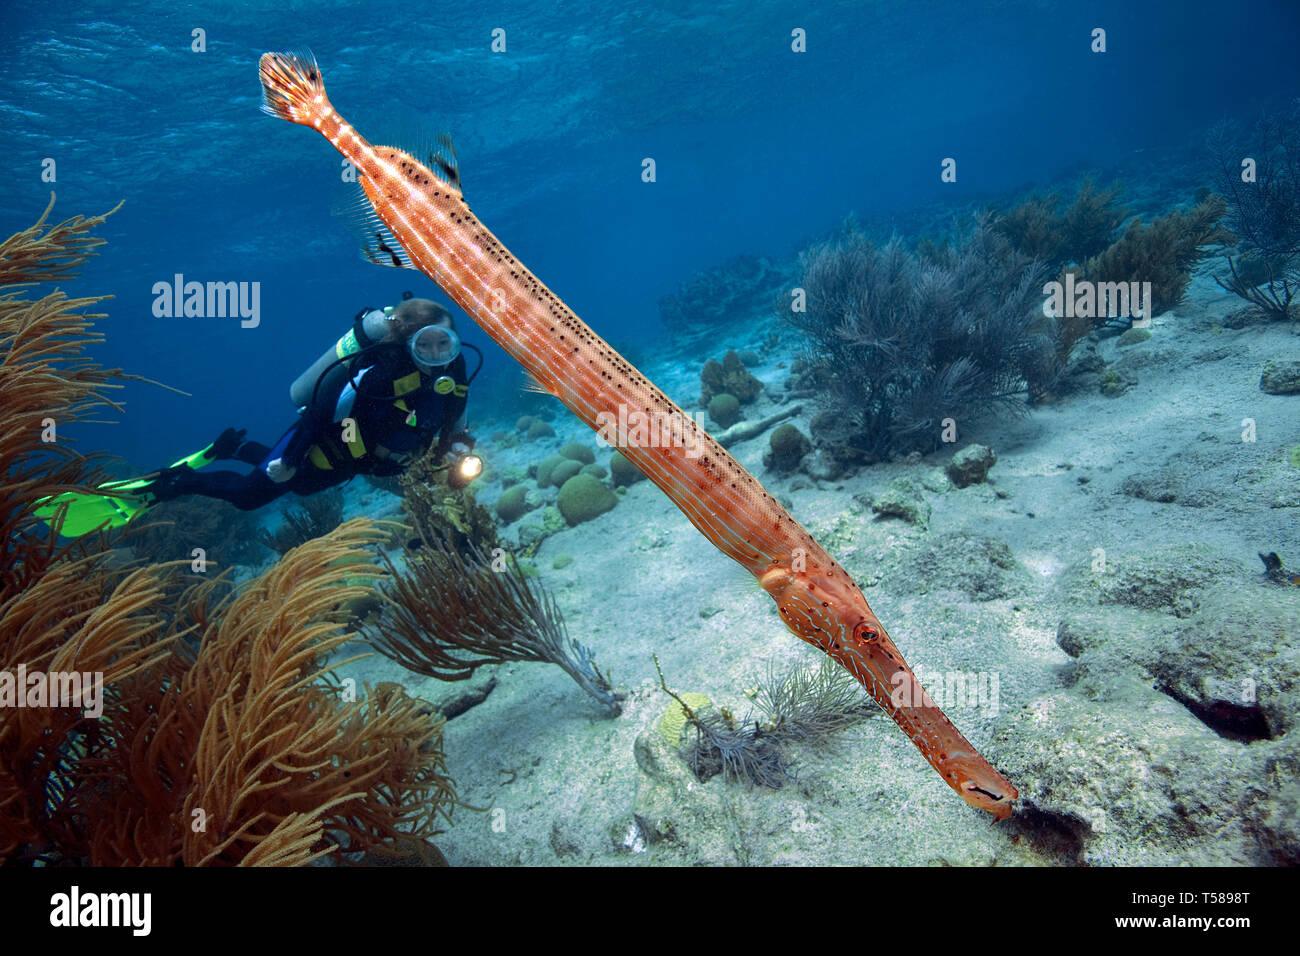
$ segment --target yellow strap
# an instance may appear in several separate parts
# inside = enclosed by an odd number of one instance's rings
[[[313,445],[308,454],[309,460],[318,468],[325,470],[333,470],[333,466],[321,448],[317,445]],[[366,446],[359,436],[352,441],[345,443],[352,458],[357,459],[364,457],[367,452]]]
[[[394,380],[393,387],[395,396],[406,395],[421,388],[421,374],[418,370]],[[322,450],[314,444],[309,452],[309,458],[315,466],[323,470],[333,470],[332,466]],[[358,432],[357,438],[345,443],[353,459],[357,459],[366,455],[367,449]],[[400,410],[411,413],[407,418],[407,424],[415,426],[414,412],[401,397],[392,404]],[[457,384],[454,391],[456,395],[463,397],[468,391],[467,386]]]
[[[333,470],[333,467],[319,446],[313,445],[310,450],[308,456],[312,463],[318,468],[322,470]]]
[[[397,397],[407,394],[420,388],[421,384],[421,374],[418,370],[401,377],[393,381],[394,396]]]

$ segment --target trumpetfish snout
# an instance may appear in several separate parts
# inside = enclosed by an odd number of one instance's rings
[[[776,601],[781,617],[792,632],[825,652],[853,675],[910,738],[937,772],[971,806],[989,812],[998,820],[1010,817],[1019,792],[979,754],[927,693],[851,578],[827,556],[817,569],[799,572],[787,567],[775,567],[759,577],[760,584]],[[806,550],[794,552],[792,566],[808,565],[809,557]]]
[[[657,485],[713,545],[756,577],[776,603],[782,620],[794,634],[828,654],[852,673],[955,791],[969,804],[1003,819],[1011,815],[1018,791],[984,759],[926,694],[853,580],[760,483],[687,414],[580,319],[475,217],[464,200],[454,155],[447,140],[429,158],[436,171],[401,149],[370,144],[331,107],[317,64],[308,54],[265,53],[259,61],[266,113],[318,130],[355,167],[373,213],[367,222],[371,262],[423,271],[539,382],[590,427],[606,434],[616,424],[619,450]],[[675,440],[654,442],[640,438],[628,412],[660,421]],[[894,697],[899,686],[909,693]]]

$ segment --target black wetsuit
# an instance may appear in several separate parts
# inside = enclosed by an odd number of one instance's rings
[[[397,475],[437,439],[441,450],[450,448],[465,409],[466,363],[462,355],[433,374],[419,372],[405,346],[378,346],[330,369],[321,379],[310,403],[273,448],[256,442],[243,442],[231,457],[257,467],[250,473],[198,470],[175,475],[159,492],[159,499],[192,493],[223,499],[246,511],[259,508],[289,491],[306,496],[345,482],[358,474]],[[277,483],[267,475],[266,465],[277,458],[297,470],[289,481]],[[337,418],[341,396],[353,381],[356,385],[351,407],[342,417],[355,423],[347,432]],[[460,393],[438,394],[433,385],[440,375],[452,378]]]

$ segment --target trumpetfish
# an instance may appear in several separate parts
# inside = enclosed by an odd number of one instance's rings
[[[472,214],[462,193],[454,154],[429,156],[437,174],[411,154],[395,147],[371,145],[331,107],[316,60],[308,53],[265,53],[259,59],[265,113],[317,130],[355,167],[371,211],[372,261],[423,271],[547,390],[594,430],[616,421],[619,450],[659,487],[714,546],[753,575],[775,602],[788,629],[844,666],[886,711],[948,785],[969,804],[1003,820],[1011,815],[1018,792],[966,739],[922,687],[853,580],[763,486],[686,413],[581,320]],[[628,427],[630,410],[684,429],[678,441],[640,442]]]

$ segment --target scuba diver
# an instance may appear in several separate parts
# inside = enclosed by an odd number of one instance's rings
[[[237,460],[256,467],[248,475],[230,471],[198,471],[185,462],[166,469],[140,490],[159,501],[191,494],[223,499],[243,510],[254,510],[290,491],[305,497],[360,475],[395,476],[436,442],[436,454],[451,464],[467,457],[475,441],[463,427],[468,389],[474,375],[469,375],[450,311],[428,299],[408,297],[394,309],[363,309],[354,319],[353,329],[295,381],[289,390],[300,416],[273,447],[245,439],[245,430],[226,429],[207,451],[209,460]]]
[[[291,491],[305,497],[361,475],[394,476],[432,447],[451,470],[447,480],[455,487],[464,487],[479,474],[482,462],[471,453],[475,441],[463,426],[469,386],[482,366],[482,354],[474,345],[464,345],[479,354],[476,369],[469,375],[451,313],[439,304],[407,293],[398,307],[360,310],[350,330],[291,385],[290,395],[300,415],[273,447],[245,439],[245,430],[226,429],[210,446],[148,477],[105,483],[94,494],[66,493],[41,501],[35,513],[67,536],[78,536],[92,531],[126,524],[134,515],[158,502],[190,494],[222,499],[244,510],[255,510]],[[216,460],[236,460],[255,467],[249,472],[197,470]]]

